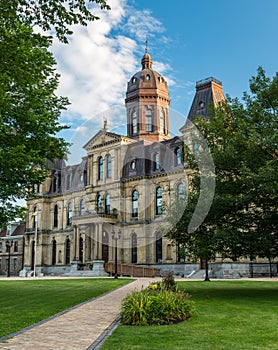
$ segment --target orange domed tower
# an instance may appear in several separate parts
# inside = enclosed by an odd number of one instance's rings
[[[141,61],[142,66],[142,70],[134,74],[128,83],[125,102],[127,115],[127,135],[131,138],[138,140],[157,141],[161,141],[170,138],[169,127],[169,109],[170,101],[167,83],[164,77],[160,74],[152,69],[152,59],[146,47],[146,52]]]

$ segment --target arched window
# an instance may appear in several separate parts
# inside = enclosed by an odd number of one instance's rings
[[[132,134],[137,134],[138,130],[137,125],[138,122],[137,117],[137,113],[138,112],[134,111],[132,113],[131,123],[132,129]]]
[[[102,180],[103,178],[103,158],[101,157],[99,157],[98,162],[98,180]]]
[[[72,225],[72,203],[70,203],[72,202],[68,203],[67,219],[67,225],[70,226]]]
[[[137,263],[137,237],[136,233],[133,232],[132,235],[132,262],[133,264]]]
[[[85,200],[83,199],[81,199],[80,204],[80,215],[84,215],[85,213]]]
[[[177,187],[177,196],[178,200],[184,200],[185,196],[185,191],[183,183],[180,183]]]
[[[83,239],[80,235],[79,242],[79,259],[82,264],[83,262]]]
[[[105,212],[106,214],[110,214],[110,196],[108,193],[105,198]]]
[[[138,217],[138,193],[135,189],[132,193],[132,217]]]
[[[65,259],[65,263],[66,265],[70,264],[70,253],[71,243],[69,238],[67,238],[66,240],[66,244],[65,251],[66,249]]]
[[[182,164],[182,159],[181,150],[179,147],[175,149],[176,163],[176,165],[178,165]]]
[[[154,156],[154,170],[159,170],[160,168],[160,154],[158,153],[157,152]]]
[[[57,203],[54,207],[54,220],[53,224],[54,228],[57,228],[58,226],[58,207]]]
[[[106,160],[106,168],[107,178],[111,178],[112,176],[112,159],[111,155],[107,155]]]
[[[161,215],[162,213],[162,188],[160,187],[159,186],[156,190],[156,215]]]
[[[152,132],[153,130],[153,122],[152,111],[148,109],[147,108],[146,115],[146,131],[148,132]]]
[[[57,246],[57,244],[55,238],[52,243],[52,265],[55,265],[56,264],[56,260]]]
[[[102,207],[102,197],[99,195],[97,195],[96,200],[96,211],[99,212],[101,211]]]

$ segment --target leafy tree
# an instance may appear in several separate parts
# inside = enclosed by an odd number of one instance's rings
[[[17,199],[26,199],[30,194],[30,190],[35,185],[42,182],[48,174],[46,160],[52,161],[57,158],[63,158],[67,150],[67,144],[63,139],[56,136],[59,131],[65,127],[59,124],[59,116],[69,103],[67,98],[60,97],[55,94],[59,81],[59,76],[55,71],[55,60],[50,51],[53,37],[33,32],[33,27],[38,26],[45,31],[51,30],[53,35],[57,35],[59,40],[66,42],[68,35],[72,33],[71,25],[76,24],[85,25],[89,22],[99,18],[93,14],[93,3],[100,5],[101,9],[110,9],[105,0],[95,0],[87,2],[83,0],[63,1],[22,0],[8,1],[0,0],[0,11],[1,24],[0,33],[0,157],[0,224],[3,225],[17,215],[20,210],[13,202]]]
[[[193,169],[190,193],[188,197],[188,202],[180,221],[168,233],[168,237],[176,242],[184,244],[188,252],[196,257],[210,259],[214,257],[217,253],[234,260],[240,257],[249,257],[253,259],[258,256],[271,258],[278,255],[277,210],[278,183],[277,178],[278,166],[277,162],[278,144],[277,128],[278,120],[278,74],[271,79],[266,76],[264,71],[260,66],[257,76],[251,78],[250,83],[251,96],[245,92],[242,102],[237,99],[229,99],[215,110],[211,112],[209,122],[197,117],[194,123],[206,139],[215,164],[215,191],[213,201],[208,214],[200,225],[195,225],[194,230],[188,229],[201,192],[208,193],[206,187],[200,188],[200,172],[196,165],[196,155],[189,146],[187,154],[187,164]],[[204,172],[202,176],[209,179],[211,175]],[[200,147],[202,153],[207,153],[206,147]],[[169,216],[171,219],[173,208],[169,208]]]
[[[1,0],[0,3],[1,23],[6,24],[19,21],[27,26],[32,27],[36,25],[45,31],[52,31],[52,33],[58,37],[58,39],[66,43],[68,42],[67,36],[73,33],[71,26],[75,24],[80,24],[84,26],[89,22],[100,19],[92,10],[96,10],[95,4],[99,5],[101,10],[109,10],[110,8],[106,0],[57,0],[53,1],[37,0],[17,0],[9,1]]]

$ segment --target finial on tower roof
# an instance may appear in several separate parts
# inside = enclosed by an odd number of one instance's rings
[[[147,54],[148,50],[148,36],[146,33],[145,47],[145,51]]]

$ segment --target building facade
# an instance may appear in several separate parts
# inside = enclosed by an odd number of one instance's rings
[[[24,263],[24,257],[25,235],[26,225],[22,222],[12,222],[0,232],[0,275],[18,276],[19,272],[23,269]]]
[[[118,262],[138,264],[175,263],[179,260],[178,250],[162,234],[165,216],[163,209],[165,204],[169,205],[174,201],[185,198],[187,191],[187,182],[190,172],[183,160],[183,137],[170,137],[170,101],[167,83],[164,77],[152,69],[152,59],[147,50],[141,61],[142,69],[133,75],[127,85],[126,97],[127,135],[121,135],[109,131],[108,121],[104,122],[103,129],[98,131],[84,146],[87,154],[77,165],[68,166],[61,159],[49,164],[51,171],[49,178],[38,187],[37,196],[28,201],[28,213],[24,251],[25,258],[24,265],[26,270],[33,270],[35,263],[37,270],[45,274],[61,274],[67,272],[72,262],[78,262],[81,267],[92,264],[92,260],[115,261],[115,241],[112,237],[112,232],[121,232],[121,236],[118,240]],[[208,107],[210,103],[216,104],[225,98],[222,91],[222,84],[212,77],[203,81],[197,82],[195,95],[189,115],[189,120],[193,120],[194,115],[201,115],[206,118],[208,114]],[[185,126],[181,125],[181,133],[185,132]]]

